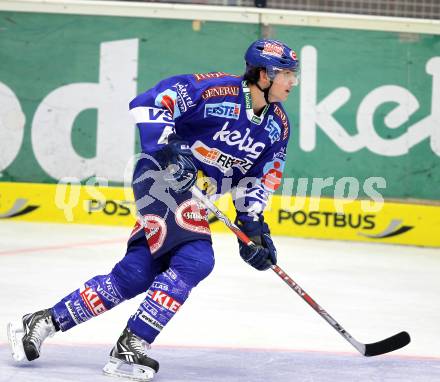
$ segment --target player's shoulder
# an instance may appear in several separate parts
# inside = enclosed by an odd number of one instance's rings
[[[243,77],[223,72],[210,72],[208,73],[203,73],[183,74],[174,76],[167,78],[162,81],[162,88],[166,83],[167,87],[172,88],[178,93],[182,91],[187,91],[197,98],[208,99],[212,97],[227,96],[237,96],[239,93],[242,80]]]
[[[278,102],[274,103],[273,104],[273,115],[275,120],[277,121],[281,128],[281,140],[286,140],[289,138],[290,132],[290,123],[286,112],[282,104]]]
[[[191,77],[191,82],[194,88],[201,93],[202,99],[207,99],[212,97],[225,96],[229,95],[236,96],[239,94],[242,78],[243,77],[223,72],[211,72],[209,73],[194,73]]]
[[[214,84],[218,83],[220,84],[232,82],[230,83],[239,83],[242,81],[242,77],[237,75],[224,72],[210,72],[208,73],[196,73],[192,74],[193,79],[196,83],[203,84]]]

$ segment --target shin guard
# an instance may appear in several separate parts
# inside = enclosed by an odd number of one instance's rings
[[[80,288],[65,297],[52,308],[54,319],[61,331],[65,331],[79,324],[88,320],[93,317],[103,313],[108,310],[121,303],[124,299],[116,287],[114,277],[111,274],[103,276],[96,276],[88,281]]]
[[[179,309],[188,297],[192,287],[183,280],[175,270],[169,268],[168,270],[158,275],[154,280],[148,291],[145,299],[141,304],[135,314],[128,320],[128,327],[137,335],[144,339],[151,344],[163,328]]]

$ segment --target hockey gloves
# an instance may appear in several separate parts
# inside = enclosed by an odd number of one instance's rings
[[[165,170],[164,179],[176,193],[183,193],[189,190],[194,184],[197,178],[197,170],[193,162],[193,156],[190,148],[187,142],[175,134],[168,135],[168,144],[159,151],[157,158]]]
[[[270,230],[262,215],[261,214],[258,221],[249,221],[245,217],[241,220],[238,215],[234,223],[257,245],[253,248],[243,244],[239,239],[239,252],[243,260],[253,267],[260,271],[267,270],[271,265],[275,265],[277,261],[277,252],[270,235]]]

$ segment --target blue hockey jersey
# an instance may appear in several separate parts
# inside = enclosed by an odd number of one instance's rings
[[[253,111],[251,94],[246,82],[241,77],[220,72],[212,73],[180,75],[165,79],[149,90],[136,97],[130,104],[130,108],[139,129],[142,152],[152,154],[166,144],[168,135],[175,132],[189,143],[195,158],[194,163],[210,181],[211,185],[217,194],[223,194],[234,189],[234,202],[238,213],[254,218],[264,210],[269,195],[279,187],[285,162],[287,144],[289,137],[289,121],[281,104],[275,103],[266,106],[258,117]]]

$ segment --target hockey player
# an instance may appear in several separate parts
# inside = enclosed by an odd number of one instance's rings
[[[151,380],[159,368],[158,362],[147,355],[150,345],[188,297],[192,288],[209,275],[214,265],[214,257],[206,210],[192,196],[190,189],[201,175],[211,192],[222,194],[233,189],[233,198],[237,212],[236,223],[258,245],[255,249],[239,244],[239,253],[244,260],[258,270],[265,270],[277,262],[276,251],[262,214],[269,195],[280,185],[289,134],[289,121],[281,104],[298,82],[298,62],[295,52],[283,43],[275,40],[258,40],[250,45],[245,54],[246,69],[243,77],[218,72],[175,76],[164,80],[131,101],[130,108],[139,129],[142,152],[134,172],[133,187],[139,218],[129,239],[125,256],[117,263],[109,274],[96,276],[48,309],[25,315],[19,323],[8,325],[8,336],[14,359],[31,361],[39,357],[43,340],[60,330],[65,331],[114,307],[123,301],[145,292],[146,296],[136,312],[132,315],[110,354],[110,360],[104,368],[104,373],[143,381]]]

